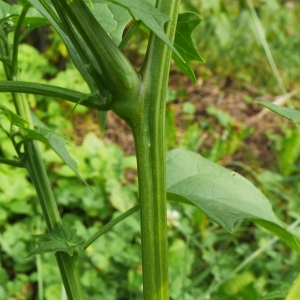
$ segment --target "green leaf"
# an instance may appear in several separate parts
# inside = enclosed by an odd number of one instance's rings
[[[300,254],[300,248],[297,240],[291,233],[284,229],[272,210],[270,203],[264,195],[245,178],[234,172],[226,169],[206,159],[195,153],[182,149],[178,149],[167,152],[167,198],[170,200],[191,204],[196,206],[202,210],[207,216],[227,230],[231,232],[236,221],[243,218],[247,218],[252,220],[259,225],[271,231],[297,252]]]
[[[87,183],[81,176],[78,172],[76,168],[76,162],[74,161],[65,147],[66,141],[63,137],[51,131],[41,122],[36,118],[34,118],[35,123],[39,125],[35,126],[34,125],[34,129],[30,128],[30,124],[19,116],[15,114],[4,106],[0,105],[0,116],[3,115],[7,117],[10,120],[12,131],[15,125],[16,126],[21,129],[21,133],[23,131],[23,135],[26,134],[29,139],[36,140],[41,142],[52,148],[57,154],[74,172],[86,185]]]
[[[53,86],[48,84],[41,84],[32,82],[18,81],[0,81],[0,92],[12,92],[34,94],[39,95],[43,95],[56,98],[63,99],[67,100],[74,103],[84,105],[84,106],[100,110],[108,109],[106,99],[100,95],[94,94],[87,94],[83,93],[73,90],[57,86]]]
[[[178,57],[180,59],[184,62],[184,59],[174,46],[172,44],[168,38],[164,31],[164,25],[171,20],[169,16],[165,15],[147,1],[143,0],[107,0],[126,8],[130,13],[135,20],[139,20],[143,22],[145,26],[146,26],[166,44],[167,44]]]
[[[84,241],[79,238],[76,233],[78,231],[74,228],[72,228],[58,224],[53,228],[53,230],[46,234],[40,235],[34,235],[34,237],[39,238],[45,240],[38,243],[38,248],[30,253],[28,257],[39,254],[50,252],[54,253],[59,252],[66,252],[68,255],[77,257],[78,254],[83,254],[84,251],[83,246]]]
[[[269,109],[279,115],[287,119],[295,122],[300,123],[300,111],[298,110],[293,109],[279,106],[271,103],[261,101],[257,101],[259,104]]]
[[[45,25],[49,23],[34,7],[31,7],[26,16],[23,23],[24,26],[28,26],[30,30],[31,31],[36,28],[40,26]],[[18,21],[18,17],[20,14],[23,8],[21,5],[10,5],[2,1],[1,3],[0,1],[0,21],[6,19],[11,15],[15,17],[10,19],[10,20],[16,25]]]
[[[187,12],[179,15],[178,18],[176,32],[174,44],[175,47],[178,51],[185,62],[184,62],[173,52],[173,58],[176,63],[181,70],[196,84],[197,83],[195,75],[189,63],[194,60],[200,62],[204,62],[204,60],[199,54],[197,50],[194,45],[192,38],[192,33],[195,28],[199,25],[202,20],[200,16],[195,13],[191,12]]]
[[[91,9],[91,11],[97,20],[101,25],[104,29],[110,36],[116,45],[119,45],[122,39],[123,33],[125,28],[128,23],[132,18],[128,11],[123,7],[108,1],[104,0],[95,0],[94,3],[94,9]],[[86,0],[87,3],[90,0]]]
[[[18,5],[10,5],[6,3],[3,1],[1,1],[0,4],[0,23],[3,20],[7,19],[8,16],[16,14],[18,9],[22,7]]]
[[[271,300],[280,298],[285,298],[287,294],[291,287],[291,284],[283,282],[281,282],[279,287],[275,290],[267,294],[260,298],[262,300]]]

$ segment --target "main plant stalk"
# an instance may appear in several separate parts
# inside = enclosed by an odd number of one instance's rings
[[[168,264],[167,219],[166,185],[165,112],[165,103],[167,92],[171,54],[171,50],[158,38],[155,35],[151,34],[146,56],[145,63],[142,69],[143,88],[141,94],[141,105],[143,108],[140,121],[133,126],[137,157],[140,198],[141,229],[144,294],[144,300],[164,300],[169,299]],[[166,33],[172,42],[174,38],[179,4],[179,0],[171,1],[158,1],[157,6],[164,13],[172,17],[172,21],[167,24],[166,29]]]

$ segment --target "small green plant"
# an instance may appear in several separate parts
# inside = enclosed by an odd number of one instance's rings
[[[93,2],[81,0],[20,0],[17,6],[0,2],[0,55],[7,81],[0,81],[0,92],[11,92],[15,112],[10,104],[0,106],[1,127],[13,145],[15,157],[1,156],[0,162],[15,167],[25,168],[35,188],[47,226],[48,232],[37,236],[41,239],[38,247],[31,255],[54,252],[68,298],[82,300],[83,296],[78,267],[85,250],[116,224],[139,209],[140,215],[141,245],[143,281],[143,298],[149,300],[169,300],[167,217],[167,199],[198,207],[211,219],[230,232],[238,219],[247,218],[272,232],[298,253],[300,248],[296,237],[286,230],[274,214],[268,201],[263,194],[248,181],[237,173],[227,170],[195,153],[182,149],[176,149],[166,153],[164,124],[169,68],[172,55],[178,66],[196,83],[196,78],[189,64],[191,60],[203,61],[192,43],[191,33],[201,20],[197,14],[188,12],[178,15],[180,0],[166,0],[151,1],[145,0],[98,0]],[[97,110],[102,124],[105,120],[105,111],[111,110],[128,123],[135,139],[139,190],[139,204],[130,208],[86,239],[79,238],[75,228],[63,224],[37,141],[51,147],[84,183],[89,182],[78,173],[76,164],[65,147],[66,141],[43,124],[30,110],[25,93],[43,95],[66,100],[70,102]],[[57,86],[22,81],[18,63],[19,42],[33,29],[44,24],[51,24],[63,40],[75,65],[89,86],[90,93],[84,93]],[[141,70],[137,71],[122,51],[133,32],[139,28],[150,34],[147,49]],[[127,24],[131,25],[123,38],[123,33]]]

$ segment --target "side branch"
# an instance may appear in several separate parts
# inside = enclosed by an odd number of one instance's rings
[[[108,103],[107,99],[100,95],[83,93],[69,89],[64,88],[60,87],[43,84],[21,81],[0,81],[0,92],[5,92],[20,93],[40,95],[46,96],[63,99],[76,104],[80,103],[81,105],[98,110],[109,110]]]

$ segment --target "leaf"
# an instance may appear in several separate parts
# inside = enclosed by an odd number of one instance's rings
[[[279,287],[275,290],[267,294],[260,298],[262,300],[271,300],[280,298],[280,299],[285,297],[290,289],[291,288],[291,284],[285,282],[281,282]]]
[[[110,36],[117,46],[119,45],[122,39],[123,34],[125,27],[132,18],[128,11],[123,7],[108,1],[104,0],[95,0],[94,3],[94,9],[91,9],[91,11],[97,20],[101,25],[104,29]],[[90,0],[86,0],[87,3]]]
[[[39,141],[52,148],[57,154],[74,172],[84,183],[88,185],[78,172],[76,168],[76,162],[74,161],[65,147],[66,139],[55,133],[51,131],[41,122],[36,118],[34,118],[35,124],[39,124],[35,126],[34,125],[34,129],[30,128],[30,124],[19,116],[15,114],[5,107],[0,104],[0,114],[4,115],[10,120],[11,126],[15,125],[25,132],[30,139]]]
[[[76,233],[78,231],[74,228],[72,228],[58,224],[53,228],[53,230],[46,234],[40,235],[34,235],[34,237],[39,238],[45,240],[38,243],[38,248],[29,254],[28,257],[39,254],[50,252],[56,253],[57,252],[65,252],[71,256],[81,254],[84,252],[83,245],[84,241],[79,238]]]
[[[3,1],[1,1],[0,4],[0,23],[3,19],[7,19],[8,16],[16,14],[17,10],[22,6],[16,5],[10,5],[6,3]]]
[[[236,173],[228,170],[206,159],[195,153],[182,149],[178,149],[167,152],[167,199],[171,200],[191,204],[196,206],[202,210],[206,215],[225,229],[231,232],[236,221],[243,218],[251,219],[259,225],[271,231],[297,252],[300,254],[300,248],[295,236],[283,228],[281,224],[273,212],[270,204],[265,196],[247,180],[243,177]]]
[[[49,24],[49,21],[37,10],[33,7],[31,7],[26,16],[24,20],[23,25],[29,26],[31,31],[38,27]],[[21,10],[20,11],[21,13]]]
[[[279,115],[287,119],[295,122],[300,123],[300,111],[298,110],[293,109],[279,106],[274,104],[262,101],[257,101],[259,104],[269,109]]]
[[[192,38],[192,33],[195,28],[199,25],[202,20],[200,16],[195,13],[191,12],[187,12],[179,15],[178,18],[177,25],[174,43],[175,48],[176,48],[185,62],[184,62],[173,52],[173,58],[176,63],[181,70],[196,84],[197,83],[195,75],[189,63],[194,60],[200,62],[204,62],[204,60],[199,54],[197,50],[194,45]]]
[[[31,7],[23,21],[23,25],[26,26],[30,27],[30,31],[40,26],[45,25],[49,23],[34,7]],[[0,21],[4,19],[9,19],[7,18],[11,15],[15,17],[10,18],[14,25],[16,25],[18,21],[18,17],[20,14],[23,8],[21,5],[10,5],[2,1],[1,3],[0,1]]]
[[[143,0],[107,0],[126,8],[130,13],[135,20],[139,20],[143,22],[148,28],[166,44],[167,44],[178,57],[180,59],[184,61],[180,54],[172,44],[168,38],[164,31],[164,25],[172,19],[161,12],[151,4],[147,1]]]

